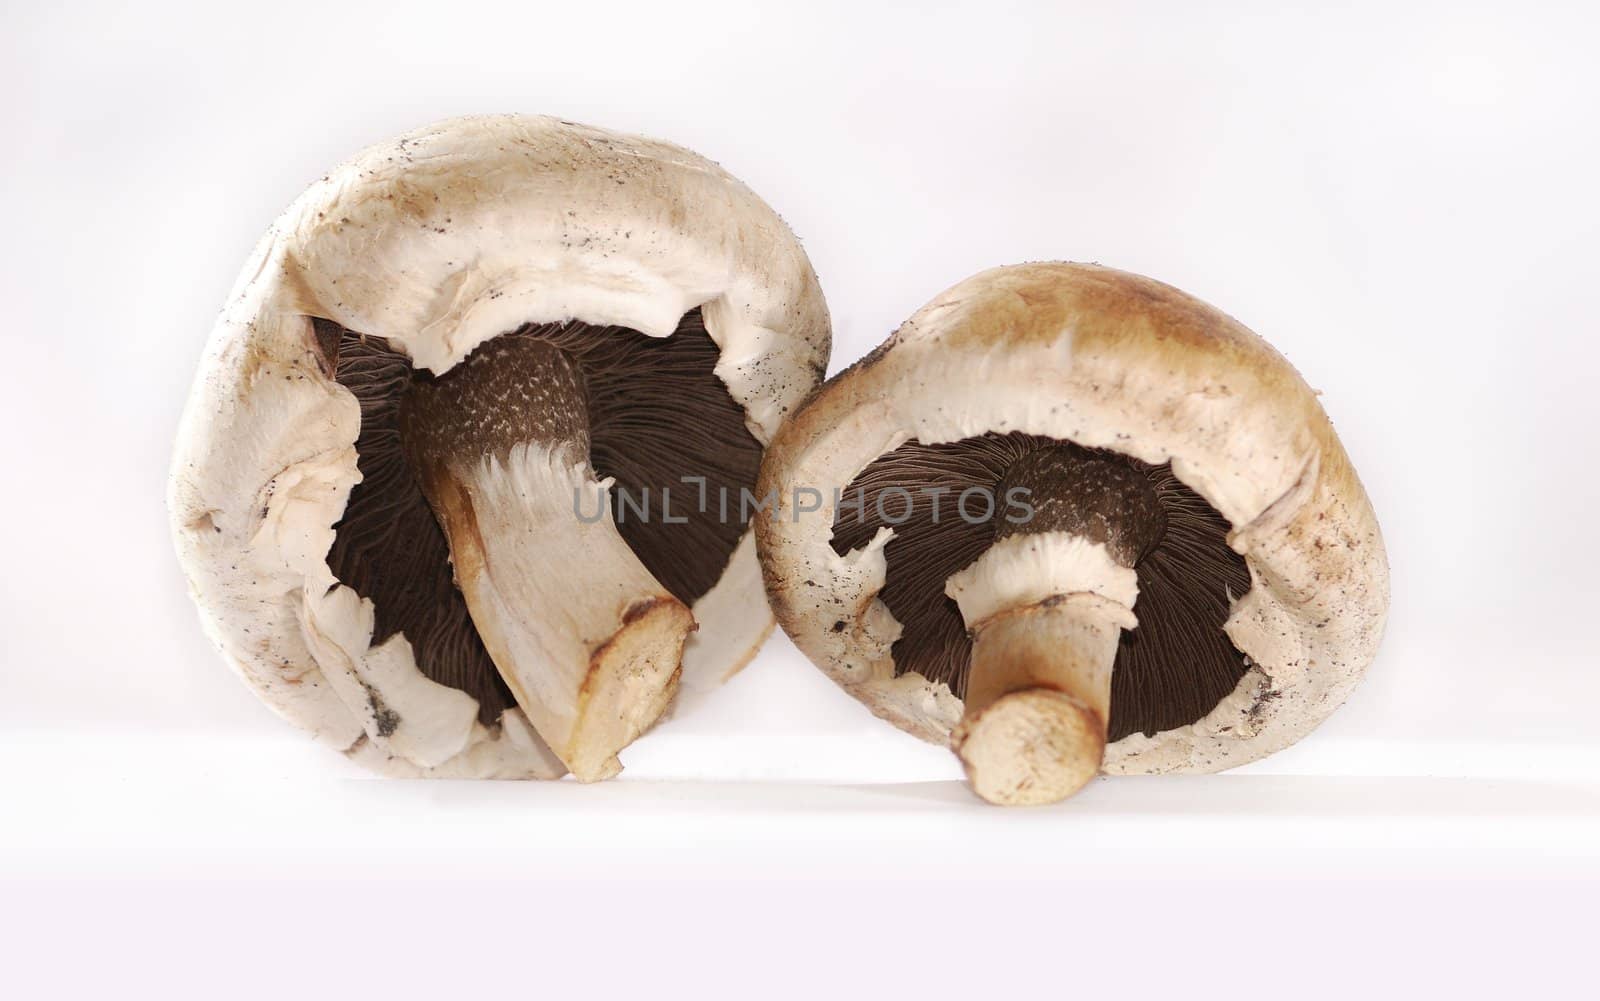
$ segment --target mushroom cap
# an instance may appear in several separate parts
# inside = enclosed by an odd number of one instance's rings
[[[897,677],[891,648],[902,628],[877,594],[885,584],[887,532],[841,556],[830,546],[839,492],[874,460],[913,439],[929,445],[994,433],[1024,432],[1119,452],[1151,464],[1171,463],[1171,472],[1228,520],[1228,544],[1245,558],[1253,586],[1234,601],[1224,632],[1251,663],[1235,689],[1197,722],[1151,735],[1132,733],[1106,748],[1105,771],[1122,774],[1220,770],[1263,757],[1301,738],[1343,702],[1375,654],[1388,611],[1388,569],[1381,533],[1367,497],[1314,392],[1280,354],[1233,319],[1182,292],[1150,279],[1090,264],[1034,263],[988,270],[962,282],[930,301],[874,352],[820,388],[769,445],[757,491],[775,502],[757,515],[756,530],[764,576],[779,622],[804,652],[874,713],[925,739],[945,743],[962,716],[962,703],[947,685],[910,672]]]
[[[506,115],[452,119],[372,147],[311,185],[268,230],[244,268],[209,340],[181,422],[169,485],[169,508],[178,554],[208,634],[248,685],[278,713],[364,764],[393,773],[463,776],[555,776],[562,767],[514,711],[494,728],[477,722],[475,700],[424,678],[399,634],[371,648],[372,604],[337,584],[325,559],[357,473],[359,406],[319,359],[313,317],[382,336],[420,368],[443,374],[481,343],[524,324],[574,320],[665,337],[697,306],[721,354],[715,370],[761,443],[823,377],[831,339],[827,311],[815,274],[791,230],[755,194],[712,162],[673,145],[544,117]],[[772,628],[748,532],[715,586],[693,605],[700,628],[684,650],[682,691],[712,687],[747,662]],[[389,708],[332,679],[348,674],[350,652],[366,651],[364,670],[383,673],[385,694],[429,706],[409,740],[393,730]]]

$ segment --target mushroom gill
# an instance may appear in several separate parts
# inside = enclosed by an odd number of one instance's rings
[[[1121,468],[1148,487],[1160,509],[1144,520],[1159,527],[1132,546],[1129,557],[1137,574],[1136,628],[1123,630],[1115,652],[1107,739],[1112,742],[1135,732],[1151,735],[1201,719],[1237,686],[1249,663],[1222,632],[1232,604],[1252,585],[1244,559],[1227,545],[1228,522],[1172,473],[1169,464],[1151,465],[1113,451],[1092,450],[1051,438],[1019,433],[990,433],[954,442],[928,445],[912,441],[870,463],[845,489],[833,528],[832,546],[840,555],[867,544],[882,526],[895,532],[885,549],[887,577],[879,596],[904,628],[892,651],[897,675],[913,672],[947,685],[957,697],[966,699],[973,646],[961,610],[946,592],[946,581],[981,558],[996,541],[1016,533],[1006,514],[1007,491],[1026,481],[1034,488],[1036,531],[1046,530],[1063,515],[1025,474],[1030,463],[1046,451],[1062,457],[1069,471],[1076,461],[1079,476]],[[963,492],[977,488],[964,512],[958,507]],[[1088,537],[1106,529],[1073,524]],[[994,509],[985,518],[982,497],[994,498]]]
[[[568,322],[526,326],[493,339],[438,378],[412,368],[408,356],[381,338],[348,330],[329,320],[314,319],[316,349],[327,371],[359,401],[362,421],[356,445],[362,481],[353,489],[327,559],[335,577],[375,604],[374,644],[400,632],[409,640],[423,675],[475,697],[486,725],[520,702],[550,700],[516,681],[506,634],[541,609],[502,606],[502,594],[474,599],[468,552],[482,543],[476,528],[449,525],[476,512],[459,480],[480,467],[508,470],[526,449],[550,448],[554,463],[586,464],[594,480],[614,477],[605,529],[613,529],[668,603],[687,610],[718,581],[746,527],[736,503],[724,519],[715,498],[753,487],[762,449],[714,368],[721,354],[696,309],[685,315],[673,335],[657,339],[629,329]],[[556,522],[571,521],[571,539],[531,538],[523,548],[532,566],[524,593],[531,599],[551,587],[582,601],[594,587],[580,575],[604,547],[585,536],[579,519],[599,516],[598,497],[583,501],[561,480],[539,515],[536,504],[512,491],[496,519],[513,523],[505,535],[568,530]],[[649,711],[659,713],[676,682],[676,651],[671,651],[671,678]],[[589,627],[579,632],[599,658],[611,645]],[[643,601],[622,614],[623,630],[654,607]],[[562,744],[539,725],[540,713],[525,703],[522,708],[560,755]],[[587,683],[569,695],[581,706],[597,696]],[[473,434],[479,454],[451,458]],[[610,773],[605,761],[589,761],[588,778]],[[538,561],[566,548],[554,567],[571,567],[570,575]],[[549,651],[552,646],[537,638],[520,646],[525,651]],[[642,666],[636,661],[621,672],[636,681]],[[611,693],[625,702],[637,693]]]

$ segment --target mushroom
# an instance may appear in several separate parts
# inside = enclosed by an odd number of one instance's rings
[[[168,495],[177,549],[206,630],[247,683],[278,712],[358,761],[390,775],[606,778],[621,769],[617,753],[659,718],[680,689],[708,690],[745,664],[772,628],[747,523],[761,450],[785,415],[822,380],[831,335],[816,276],[794,237],[767,205],[717,166],[679,147],[547,118],[497,115],[451,120],[368,150],[311,186],[272,227],[245,268],[206,349],[180,428]]]
[[[1314,392],[1273,348],[1231,318],[1161,282],[1096,266],[1044,262],[984,271],[934,298],[867,358],[825,384],[782,429],[763,459],[757,534],[762,569],[778,620],[806,655],[874,712],[913,734],[953,747],[977,796],[999,804],[1042,804],[1070,796],[1096,774],[1215,771],[1257,759],[1295,742],[1343,702],[1375,654],[1388,609],[1388,569],[1381,534],[1368,499]]]

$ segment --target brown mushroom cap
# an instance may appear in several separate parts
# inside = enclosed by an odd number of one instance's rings
[[[512,337],[548,342],[581,383],[590,443],[569,450],[579,466],[552,470],[544,502],[553,509],[564,486],[600,491],[593,474],[612,477],[615,496],[644,490],[670,486],[672,524],[658,518],[604,522],[618,552],[674,606],[692,605],[698,632],[651,631],[651,650],[682,665],[683,688],[705,691],[743,665],[771,627],[749,534],[736,519],[700,519],[696,487],[679,488],[679,475],[704,476],[706,491],[750,482],[759,446],[820,379],[829,347],[828,317],[814,273],[794,237],[768,206],[718,166],[674,145],[548,118],[512,115],[451,119],[373,147],[320,179],[274,224],[241,274],[201,364],[179,433],[169,492],[174,538],[205,628],[242,678],[276,711],[362,763],[395,775],[551,777],[563,767],[493,672],[461,596],[449,582],[448,546],[406,455],[400,416],[407,387],[434,379],[441,388]],[[562,699],[621,711],[639,662],[613,648],[598,620],[572,634],[612,665],[613,688],[563,690]],[[585,593],[578,575],[545,575],[551,601]],[[565,538],[563,560],[580,564],[587,534]],[[521,555],[538,569],[542,548],[522,543]],[[496,495],[510,523],[515,491]]]
[[[949,574],[976,561],[999,535],[994,525],[885,524],[883,519],[855,520],[853,491],[934,486],[996,488],[1016,463],[1043,449],[1077,448],[1144,478],[1167,523],[1155,546],[1137,557],[1138,621],[1116,648],[1107,772],[1207,771],[1241,764],[1294,742],[1342,702],[1375,653],[1387,610],[1387,565],[1377,523],[1358,480],[1313,392],[1275,351],[1235,321],[1174,289],[1142,277],[1084,264],[1029,264],[983,272],[934,298],[875,352],[819,389],[772,443],[764,460],[759,490],[776,501],[755,522],[763,570],[779,621],[805,653],[872,710],[918,736],[945,743],[962,716],[968,625],[943,592]],[[797,497],[797,491],[821,494],[820,506]]]

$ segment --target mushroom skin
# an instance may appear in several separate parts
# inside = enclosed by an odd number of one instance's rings
[[[414,369],[443,377],[491,338],[534,324],[580,323],[652,338],[669,337],[693,310],[721,352],[715,371],[752,435],[765,445],[783,418],[822,380],[830,339],[827,311],[814,273],[797,241],[769,206],[715,164],[674,145],[543,117],[503,115],[448,120],[372,147],[313,184],[271,227],[245,265],[206,347],[179,429],[167,494],[175,545],[203,626],[230,666],[276,712],[368,768],[402,776],[553,778],[567,769],[517,706],[485,722],[474,698],[419,671],[408,636],[375,634],[374,606],[330,571],[328,557],[346,501],[360,477],[355,446],[363,417],[357,399],[334,378],[318,328],[361,332],[406,355]],[[713,585],[691,605],[699,629],[684,643],[679,696],[705,694],[748,660],[772,626],[748,532]]]
[[[929,447],[1015,432],[1110,452],[1166,468],[1226,523],[1226,542],[1248,568],[1250,589],[1233,598],[1223,631],[1248,665],[1232,689],[1198,719],[1151,733],[1132,731],[1106,746],[1101,770],[1113,773],[1212,772],[1261,758],[1300,739],[1344,701],[1376,653],[1387,615],[1388,569],[1381,533],[1360,481],[1310,387],[1278,353],[1235,320],[1175,289],[1147,278],[1093,265],[1037,262],[985,271],[936,296],[872,353],[818,390],[768,447],[757,491],[775,501],[755,519],[763,573],[780,623],[804,653],[873,712],[920,738],[948,744],[963,718],[963,702],[947,683],[897,669],[892,651],[903,627],[882,599],[892,528],[840,553],[831,545],[842,490],[877,459],[910,442]],[[1082,552],[1064,551],[994,577],[1016,593],[1056,594]],[[1103,565],[1096,573],[1105,586],[1118,576]]]

